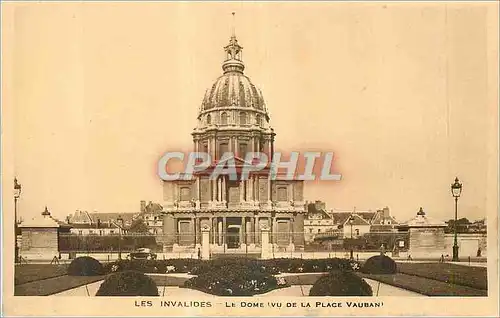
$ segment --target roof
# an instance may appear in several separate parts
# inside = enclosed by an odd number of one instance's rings
[[[24,228],[50,228],[71,227],[67,223],[60,221],[52,216],[46,207],[42,213],[35,216],[29,219],[22,221],[19,225],[19,227]]]
[[[447,227],[446,223],[428,216],[423,210],[421,207],[420,210],[415,217],[401,224],[400,227],[414,227],[412,228],[419,227]]]
[[[389,232],[393,231],[395,226],[391,224],[392,225],[386,224],[372,224],[370,228],[370,232]]]
[[[353,214],[349,214],[349,215],[342,223],[342,225],[346,226],[353,225],[370,225],[369,221],[365,219],[356,213],[351,213]],[[350,219],[351,215],[354,219],[352,223],[351,224]]]
[[[143,213],[161,213],[163,209],[163,206],[157,203],[150,202],[146,205],[145,210]]]
[[[90,216],[88,212],[86,211],[81,211],[77,210],[74,215],[71,215],[71,213],[68,217],[69,221],[69,223],[73,224],[74,223],[91,223],[92,221]]]
[[[383,220],[385,224],[388,220],[389,222],[390,220],[391,224],[396,224],[399,222],[393,216],[389,215],[385,215],[383,210],[378,210],[374,215],[371,221],[372,224],[381,224]]]
[[[101,223],[98,225],[97,223],[89,224],[85,224],[81,223],[79,224],[71,224],[71,227],[77,229],[101,229],[116,228],[120,228],[114,223]]]
[[[125,224],[132,221],[135,217],[139,215],[139,213],[101,213],[95,212],[97,213],[89,213],[93,223],[97,223],[98,218],[101,222],[116,221],[120,216],[123,220]]]
[[[365,225],[369,224],[375,213],[373,212],[335,212],[330,214],[330,216],[334,218],[334,222],[337,224],[344,224],[347,222],[351,215],[354,215],[355,217],[354,225]]]
[[[323,219],[330,219],[332,218],[331,215],[326,212],[326,210],[322,209],[318,209],[317,204],[313,203],[308,203],[307,206],[307,213],[306,217],[309,218],[310,216],[317,215],[321,215]]]

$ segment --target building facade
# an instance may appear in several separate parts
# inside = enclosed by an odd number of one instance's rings
[[[226,175],[221,176],[214,180],[208,176],[225,153],[231,153],[239,176],[243,167],[249,163],[244,161],[247,152],[264,152],[271,161],[273,155],[275,134],[270,124],[270,118],[261,92],[244,73],[245,66],[242,60],[242,49],[233,33],[228,45],[224,47],[225,57],[222,67],[223,73],[207,90],[197,116],[197,125],[192,134],[194,151],[209,153],[212,159],[212,164],[205,172],[196,173],[193,179],[178,181],[164,181],[163,191],[163,231],[165,250],[180,250],[196,247],[201,241],[201,228],[208,226],[210,230],[211,252],[259,250],[262,226],[271,229],[271,242],[277,250],[291,250],[303,248],[304,242],[303,226],[305,210],[303,200],[303,182],[270,177],[269,166],[258,172],[251,172],[248,178],[232,180]]]
[[[141,201],[140,213],[140,217],[142,217],[148,229],[151,234],[159,235],[163,234],[163,216],[162,214],[163,208],[160,204],[151,202],[150,200],[148,204],[146,204],[146,201]]]
[[[133,220],[137,217],[137,213],[96,213],[98,212],[91,213],[84,211],[77,210],[74,214],[70,214],[66,219],[66,223],[70,228],[70,233],[72,234],[85,236],[88,235],[97,235],[101,236],[106,235],[113,235],[124,234],[127,228],[131,225]]]
[[[389,207],[385,207],[372,212],[372,210],[362,211],[357,210],[347,211],[333,209],[327,212],[325,204],[317,200],[316,202],[307,204],[307,215],[304,222],[305,238],[306,242],[311,242],[318,238],[325,238],[330,237],[338,239],[355,238],[363,237],[368,234],[379,233],[377,234],[397,232],[397,225],[399,224],[395,217],[391,215]]]

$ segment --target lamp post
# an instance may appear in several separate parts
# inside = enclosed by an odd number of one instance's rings
[[[18,221],[17,214],[17,202],[20,196],[22,187],[21,186],[18,182],[17,178],[15,178],[14,181],[14,223],[15,253],[15,262],[16,264],[19,260],[19,247],[17,241],[17,232],[18,226],[17,219]]]
[[[123,220],[120,215],[117,219],[119,235],[118,248],[118,259],[120,260],[122,259],[121,254],[121,245],[123,224]]]
[[[353,227],[354,217],[352,214],[349,218],[350,230],[350,236],[351,240],[350,249],[350,259],[352,260],[354,259],[353,254]]]
[[[453,255],[452,260],[457,262],[458,261],[459,261],[458,253],[459,247],[458,248],[457,231],[457,218],[458,202],[458,198],[460,197],[462,190],[462,185],[459,181],[458,177],[456,177],[454,182],[451,186],[451,190],[452,194],[455,199],[455,205],[454,226],[454,236]]]

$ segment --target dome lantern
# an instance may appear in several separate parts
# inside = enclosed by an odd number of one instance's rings
[[[244,64],[242,60],[242,51],[243,47],[240,46],[235,35],[234,26],[234,17],[235,13],[233,11],[233,28],[231,37],[228,45],[224,47],[225,55],[225,59],[222,68],[225,74],[231,72],[243,73],[244,68],[245,68]]]

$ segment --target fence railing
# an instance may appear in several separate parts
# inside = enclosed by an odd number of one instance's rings
[[[135,251],[139,248],[148,248],[155,252],[160,252],[171,249],[174,245],[188,249],[201,246],[202,232],[185,232],[187,233],[163,234],[137,233],[100,235],[90,235],[60,234],[58,243],[60,252],[103,252],[110,253]],[[379,251],[382,246],[386,251],[398,250],[402,251],[407,249],[409,245],[407,234],[392,232],[369,233],[352,239],[348,238],[337,238],[308,241],[304,240],[307,233],[271,232],[269,236],[269,242],[276,251],[289,250],[289,246],[293,245],[298,246],[306,251],[343,251],[352,249],[360,251]],[[236,232],[218,233],[214,231],[209,236],[209,242],[212,247],[223,247],[223,250],[253,247],[260,247],[261,241],[261,232]]]

